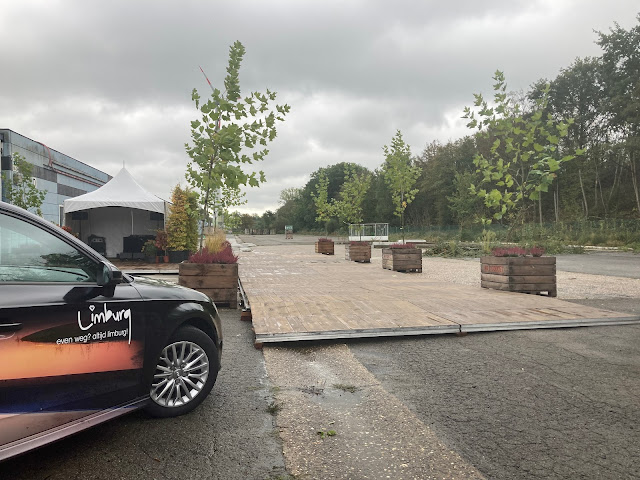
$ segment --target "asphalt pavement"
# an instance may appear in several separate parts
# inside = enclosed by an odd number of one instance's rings
[[[640,479],[640,325],[501,332],[357,341],[346,344],[309,344],[255,351],[250,324],[239,320],[239,310],[221,310],[225,340],[222,371],[211,395],[194,413],[173,419],[154,420],[142,412],[133,413],[25,455],[0,464],[0,479],[268,479],[363,478],[473,478],[481,475],[493,479],[547,478],[560,479]],[[640,255],[601,252],[558,257],[558,270],[640,279]],[[571,299],[570,301],[640,315],[640,298]],[[288,241],[268,236],[254,243],[274,244]],[[311,245],[313,239],[297,238]]]
[[[273,401],[272,390],[267,377],[262,353],[254,348],[250,322],[240,321],[240,310],[220,309],[224,334],[223,367],[210,396],[192,413],[172,419],[154,419],[141,412],[136,412],[90,429],[56,443],[0,464],[0,480],[73,480],[168,479],[283,480],[289,478],[285,469],[281,443],[275,427],[275,418],[266,410]]]

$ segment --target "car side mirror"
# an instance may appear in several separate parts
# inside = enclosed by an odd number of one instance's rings
[[[122,272],[109,263],[102,260],[98,272],[98,280],[97,282],[98,286],[109,287],[122,283]]]

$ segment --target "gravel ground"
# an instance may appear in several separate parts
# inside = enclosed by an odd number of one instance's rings
[[[566,300],[580,299],[640,298],[640,279],[563,271],[557,270],[558,298]],[[476,286],[480,287],[480,267],[478,259],[451,259],[435,257],[424,257],[423,262],[423,275],[430,279],[437,280],[448,283]],[[636,274],[640,275],[640,268]]]

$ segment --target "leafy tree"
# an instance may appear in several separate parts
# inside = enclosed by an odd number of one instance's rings
[[[630,173],[636,204],[637,214],[640,214],[640,182],[638,165],[640,154],[640,24],[628,30],[623,29],[616,23],[608,34],[599,32],[599,39],[596,43],[604,50],[602,57],[602,77],[605,96],[604,103],[610,128],[620,137],[627,153]],[[636,17],[640,23],[640,14]]]
[[[401,226],[403,241],[404,243],[404,214],[407,207],[414,199],[419,190],[417,188],[413,188],[420,173],[419,167],[413,165],[411,159],[410,148],[404,141],[399,129],[393,138],[390,147],[385,145],[383,149],[385,156],[385,161],[382,168],[382,174],[391,191],[392,200],[395,206],[394,215],[401,217]]]
[[[199,211],[199,196],[197,192],[189,189],[185,189],[186,194],[187,214],[188,219],[186,227],[186,249],[193,252],[197,250],[199,233],[198,229]]]
[[[543,115],[547,107],[549,87],[544,88],[542,97],[536,100],[535,109],[526,116],[518,103],[512,104],[506,92],[506,83],[502,72],[496,71],[494,78],[494,99],[495,107],[490,107],[481,94],[475,94],[475,107],[479,108],[477,114],[468,107],[464,110],[468,128],[477,128],[481,137],[494,139],[489,154],[477,153],[473,159],[481,178],[478,185],[471,185],[471,191],[481,198],[490,213],[490,217],[483,216],[482,220],[485,225],[494,220],[502,220],[509,212],[516,212],[520,220],[524,222],[525,199],[538,200],[541,192],[546,192],[556,176],[561,164],[574,158],[574,153],[559,157],[558,146],[560,138],[566,136],[569,125],[573,120],[556,122],[551,114]]]
[[[42,216],[41,208],[47,192],[38,189],[33,183],[32,170],[32,166],[23,156],[16,152],[12,156],[13,166],[14,166],[12,178],[6,173],[2,173],[3,183],[7,202],[24,209],[32,209],[37,215]]]
[[[290,201],[294,201],[298,200],[301,196],[302,192],[301,188],[290,187],[284,189],[280,192],[279,203],[283,204],[283,205]]]
[[[453,185],[455,190],[451,195],[446,197],[449,203],[450,209],[461,227],[469,226],[476,218],[480,210],[479,199],[477,195],[473,194],[469,189],[477,177],[473,173],[465,171],[461,173],[457,171],[454,175],[454,180]]]
[[[345,180],[341,188],[339,199],[333,201],[333,207],[335,215],[341,223],[347,224],[354,223],[361,223],[363,220],[363,202],[371,183],[372,176],[367,171],[357,173],[355,168],[351,165],[347,164],[345,167]]]
[[[172,192],[170,214],[166,224],[167,236],[167,245],[169,249],[177,251],[187,250],[194,251],[197,249],[197,197],[187,189],[183,189],[179,184],[174,187]]]
[[[264,173],[244,170],[249,166],[264,159],[268,153],[267,144],[276,138],[276,121],[282,121],[291,108],[287,105],[270,105],[276,100],[276,93],[267,89],[265,93],[253,92],[243,99],[240,92],[239,71],[245,51],[244,46],[237,40],[230,48],[227,72],[224,82],[225,92],[214,87],[208,101],[201,103],[201,98],[195,88],[192,93],[192,99],[201,115],[200,120],[191,121],[191,133],[192,145],[187,144],[186,149],[191,160],[187,169],[187,178],[190,184],[201,192],[203,209],[202,226],[204,226],[215,192],[236,194],[241,185],[254,187],[258,187],[265,179]],[[230,208],[236,204],[233,198],[227,197],[222,208]]]
[[[225,227],[230,230],[235,231],[240,228],[241,222],[241,215],[238,211],[230,212],[226,211],[224,214],[224,219]]]
[[[316,187],[316,193],[311,193],[315,207],[316,215],[316,220],[325,224],[325,233],[328,234],[328,224],[335,215],[335,207],[332,202],[329,201],[328,190],[329,181],[325,172],[321,172]]]
[[[255,220],[253,216],[248,214],[242,214],[240,218],[240,226],[242,230],[245,230],[253,228]]]

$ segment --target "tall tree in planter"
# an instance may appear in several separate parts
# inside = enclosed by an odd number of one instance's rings
[[[338,200],[334,201],[334,211],[335,215],[341,223],[348,224],[353,223],[355,224],[363,222],[363,202],[370,186],[372,177],[367,171],[357,172],[352,164],[345,164],[345,181],[342,186],[340,191]]]
[[[312,197],[316,212],[316,221],[324,223],[325,227],[325,232],[328,236],[328,224],[335,215],[335,208],[333,203],[329,200],[328,191],[329,180],[324,171],[321,171],[318,178],[318,182],[316,185],[316,193],[311,192],[311,197]]]
[[[393,138],[390,146],[384,146],[383,149],[385,157],[385,161],[382,167],[382,174],[391,192],[392,199],[395,206],[394,214],[400,217],[401,221],[402,240],[405,241],[404,228],[404,214],[407,207],[414,199],[419,190],[414,187],[420,174],[420,168],[412,164],[410,148],[404,141],[399,129]]]
[[[6,172],[2,174],[5,197],[7,202],[24,209],[32,209],[37,215],[42,216],[41,207],[46,195],[46,191],[39,190],[33,183],[32,170],[32,166],[23,156],[16,152],[12,154],[13,170],[13,175],[11,180]]]
[[[558,146],[560,138],[566,136],[571,121],[556,121],[550,113],[546,113],[549,94],[549,85],[545,87],[540,98],[536,99],[534,111],[524,114],[520,104],[512,103],[506,91],[507,86],[502,72],[496,71],[494,78],[494,107],[489,106],[481,94],[475,94],[475,107],[479,109],[477,112],[466,106],[463,118],[468,119],[467,127],[478,130],[478,135],[493,140],[488,154],[476,153],[474,163],[480,176],[479,182],[470,186],[471,191],[482,199],[489,214],[482,217],[482,221],[485,226],[495,220],[500,220],[510,213],[515,213],[517,219],[524,222],[525,211],[527,207],[526,200],[538,201],[541,192],[547,192],[553,181],[562,163],[569,161],[582,151],[576,150],[564,155],[559,154]]]
[[[267,144],[276,138],[276,121],[282,121],[291,108],[287,105],[270,105],[276,100],[276,93],[267,89],[265,93],[253,92],[243,99],[240,92],[239,71],[245,51],[244,46],[237,40],[230,48],[227,72],[224,82],[225,92],[212,87],[212,93],[206,102],[201,103],[201,98],[195,88],[192,93],[192,99],[201,115],[200,119],[191,122],[191,145],[187,144],[186,149],[191,160],[187,169],[187,178],[190,184],[201,192],[203,212],[202,223],[203,227],[215,193],[235,192],[242,186],[258,187],[265,179],[264,173],[245,170],[249,166],[264,159],[268,153]],[[227,201],[223,208],[227,209],[233,206],[233,202]]]

